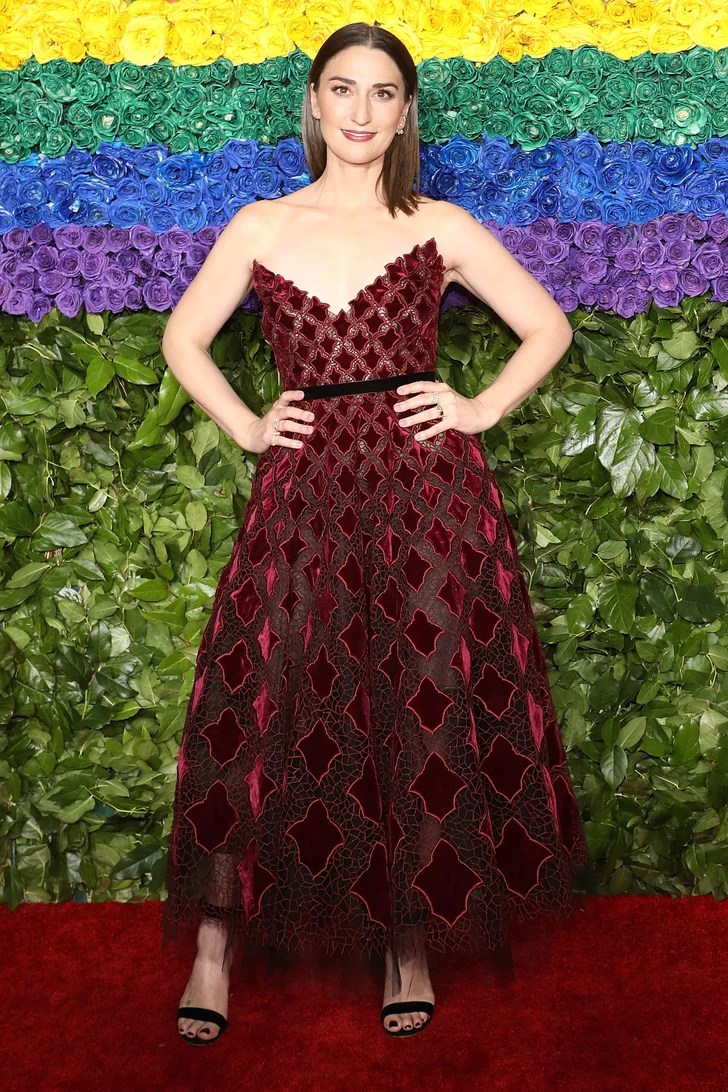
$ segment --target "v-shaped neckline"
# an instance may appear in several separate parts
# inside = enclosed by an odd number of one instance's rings
[[[336,311],[325,301],[316,295],[302,288],[289,278],[273,270],[254,258],[252,266],[263,270],[273,277],[278,279],[286,284],[306,298],[318,304],[325,309],[330,320],[338,320],[342,315],[347,316],[364,293],[372,290],[387,280],[392,270],[399,264],[419,252],[424,252],[432,243],[436,255],[444,265],[444,261],[437,245],[436,239],[433,235],[423,243],[417,243],[408,252],[399,255],[391,261],[385,264],[382,271],[375,277],[373,281],[361,287],[354,296],[346,304]]]

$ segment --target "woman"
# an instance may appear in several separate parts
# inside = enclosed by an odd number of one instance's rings
[[[193,1044],[214,1042],[226,1028],[229,970],[236,945],[385,954],[383,1028],[390,1034],[413,1034],[428,1024],[435,1007],[425,951],[491,952],[506,942],[509,919],[571,909],[571,877],[588,857],[513,534],[477,436],[522,403],[561,358],[573,337],[569,322],[551,297],[488,232],[460,207],[419,195],[416,68],[401,41],[381,28],[357,22],[331,34],[312,64],[302,118],[304,147],[314,182],[289,196],[247,205],[229,223],[167,323],[163,355],[184,388],[244,450],[260,456],[241,531],[221,579],[199,652],[180,756],[165,913],[166,936],[181,922],[198,922],[198,953],[178,1011],[178,1031]],[[466,286],[513,327],[523,342],[491,386],[476,398],[463,397],[439,379],[434,368],[440,295],[452,279]],[[263,327],[286,387],[262,418],[249,411],[207,354],[212,339],[253,285],[263,303]]]

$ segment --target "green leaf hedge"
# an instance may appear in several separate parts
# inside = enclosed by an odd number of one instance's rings
[[[37,324],[0,316],[0,528],[2,579],[0,590],[0,844],[3,902],[162,898],[177,755],[199,639],[249,497],[256,458],[243,452],[196,407],[166,368],[159,349],[166,317],[152,313],[64,318],[54,311]],[[561,363],[522,406],[482,437],[512,520],[550,668],[551,683],[587,832],[604,892],[728,893],[728,617],[728,308],[704,298],[622,320],[607,313],[572,312],[575,340]],[[518,343],[507,327],[483,307],[465,307],[442,314],[438,367],[442,377],[463,394],[475,395],[493,379]],[[257,314],[239,311],[213,342],[213,357],[254,412],[265,412],[279,392],[279,378]]]

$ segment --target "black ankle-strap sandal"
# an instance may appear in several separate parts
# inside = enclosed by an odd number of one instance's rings
[[[384,1031],[390,1036],[399,1037],[412,1035],[421,1031],[430,1024],[436,1006],[433,1002],[411,1000],[407,1002],[393,1002],[384,1006],[381,1011],[381,1020]],[[397,1030],[392,1030],[387,1027],[385,1022],[387,1017],[401,1014],[407,1012],[425,1012],[429,1018],[418,1027],[414,1026],[408,1030],[401,1028]]]
[[[211,1045],[221,1038],[227,1027],[227,1019],[216,1011],[206,1008],[191,1006],[184,1006],[177,1009],[177,1019],[187,1018],[195,1020],[199,1020],[215,1024],[220,1029],[218,1035],[213,1038],[205,1038],[198,1035],[191,1037],[179,1031],[180,1038],[192,1045]]]

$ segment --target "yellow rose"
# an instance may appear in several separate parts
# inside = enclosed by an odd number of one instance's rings
[[[525,2],[516,9],[513,5],[508,5],[507,11],[509,15],[517,10],[521,11],[528,15],[536,17],[542,20],[546,18],[555,5],[554,0],[525,0]]]
[[[728,26],[725,19],[719,13],[715,13],[692,25],[690,33],[695,44],[715,51],[725,48],[728,44]],[[690,48],[686,46],[680,48]]]
[[[641,27],[630,27],[615,26],[603,30],[599,44],[604,50],[610,52],[620,59],[626,60],[645,52],[647,48],[646,39],[646,29]]]
[[[684,26],[691,26],[696,23],[698,23],[706,17],[706,5],[705,0],[672,0],[670,7],[670,12],[676,22]]]
[[[534,57],[541,57],[547,54],[560,43],[560,38],[557,40],[548,27],[534,17],[523,15],[519,15],[512,23],[511,33],[522,45],[524,53]]]
[[[673,53],[692,48],[694,42],[687,30],[681,26],[657,22],[647,27],[643,30],[648,49],[653,52]]]
[[[648,0],[636,0],[633,8],[630,22],[634,25],[645,25],[653,22],[655,18],[655,13],[653,4]]]
[[[61,57],[72,63],[79,63],[84,57],[86,52],[80,26],[76,19],[67,23],[48,19],[39,25],[33,34],[31,50],[33,54],[40,63],[45,63]]]
[[[470,36],[472,21],[471,14],[463,5],[443,2],[436,9],[425,4],[419,10],[416,26],[423,39],[427,37],[439,36],[447,38],[455,44]],[[460,50],[453,55],[461,55]]]
[[[27,35],[14,30],[8,30],[0,35],[0,68],[4,70],[15,70],[30,57],[30,45]]]
[[[131,15],[126,21],[120,43],[122,52],[127,61],[139,65],[150,65],[158,61],[166,55],[166,48],[168,25],[165,17],[141,14]]]
[[[568,8],[562,5],[558,4],[552,7],[545,17],[544,23],[552,30],[556,30],[560,31],[571,24],[572,20],[572,14]],[[564,45],[560,40],[559,45]]]
[[[206,7],[206,13],[215,34],[225,35],[232,32],[240,15],[239,4],[234,0],[212,0]]]
[[[603,22],[604,16],[604,11],[603,4],[598,0],[571,0],[571,4],[575,20],[593,26],[595,30],[599,24]]]
[[[291,39],[288,25],[276,23],[270,24],[259,31],[259,42],[264,54],[263,58],[285,56],[295,48]]]
[[[506,23],[501,21],[486,19],[479,16],[474,22],[466,53],[467,58],[477,63],[486,63],[500,53],[508,28]]]
[[[521,45],[513,36],[509,35],[505,40],[501,48],[500,53],[503,58],[513,64],[521,60],[524,54],[524,50]]]
[[[620,23],[629,23],[632,12],[632,6],[625,0],[608,0],[606,8],[607,15],[613,20]]]

